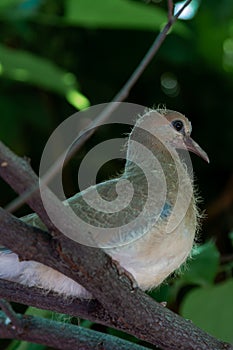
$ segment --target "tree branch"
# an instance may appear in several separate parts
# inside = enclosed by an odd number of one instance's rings
[[[144,347],[113,336],[69,324],[65,324],[61,322],[53,321],[33,316],[23,316],[19,314],[17,316],[20,321],[21,326],[20,333],[17,328],[8,323],[8,320],[4,314],[0,311],[0,338],[17,339],[41,344],[63,350],[71,350],[75,349],[84,350],[94,350],[98,349],[103,350],[146,350],[146,348]]]
[[[0,280],[0,297],[6,299],[11,302],[15,302],[42,309],[44,309],[64,314],[68,314],[71,316],[87,319],[93,322],[99,323],[106,326],[111,326],[111,319],[110,315],[102,306],[96,299],[88,300],[83,300],[65,297],[51,291],[46,293],[43,289],[35,287],[28,287],[21,284],[1,279]]]
[[[38,261],[56,269],[81,284],[93,294],[98,300],[111,319],[110,325],[115,328],[120,329],[141,339],[147,341],[164,349],[174,350],[178,348],[182,350],[188,349],[193,350],[198,348],[202,350],[217,349],[233,349],[233,347],[212,337],[189,322],[157,303],[139,289],[132,289],[132,285],[127,276],[119,276],[117,268],[110,258],[99,249],[84,246],[72,241],[57,231],[54,240],[49,234],[28,225],[1,209],[0,214],[1,225],[0,230],[0,243],[14,250],[23,258]],[[16,191],[20,193],[34,184],[36,176],[28,164],[5,147],[0,144],[0,174]],[[28,203],[40,216],[43,221],[51,226],[47,215],[42,207],[38,191]],[[58,201],[55,197],[51,197],[52,203],[59,209]],[[24,179],[26,179],[24,187]]]

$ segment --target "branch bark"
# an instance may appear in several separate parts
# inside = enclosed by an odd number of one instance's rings
[[[48,320],[43,318],[32,316],[23,316],[19,314],[17,316],[21,326],[20,330],[11,323],[9,323],[8,319],[3,312],[0,312],[0,338],[4,338],[22,340],[41,344],[63,350],[71,350],[75,349],[84,350],[120,350],[118,349],[127,350],[146,350],[145,347],[117,338],[113,336],[69,324],[55,321]]]
[[[1,225],[0,230],[0,243],[10,248],[20,255],[21,259],[29,259],[37,261],[54,268],[81,284],[95,296],[109,317],[111,326],[124,331],[164,349],[191,349],[210,350],[233,349],[231,345],[218,340],[196,327],[192,323],[187,321],[163,307],[137,288],[132,288],[132,284],[126,275],[119,274],[118,268],[106,254],[99,249],[83,246],[62,235],[51,223],[43,207],[38,191],[27,203],[39,214],[43,222],[55,232],[54,238],[49,234],[28,225],[1,209],[0,214]],[[36,180],[36,176],[26,161],[18,157],[0,143],[0,175],[19,193],[32,186]],[[62,205],[48,190],[48,194],[51,198],[51,205],[55,205],[58,211]]]

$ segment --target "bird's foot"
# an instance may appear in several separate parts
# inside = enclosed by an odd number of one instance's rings
[[[126,277],[130,283],[132,290],[132,291],[139,287],[135,279],[131,273],[122,267],[118,261],[113,259],[112,260],[112,266],[115,267],[120,278],[121,280],[124,277]]]
[[[161,306],[166,307],[167,306],[167,302],[165,301],[161,302],[160,303]]]

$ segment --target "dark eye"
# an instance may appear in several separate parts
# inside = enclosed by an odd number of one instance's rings
[[[176,120],[172,122],[172,124],[176,131],[181,132],[184,127],[184,125],[182,121],[180,120]]]

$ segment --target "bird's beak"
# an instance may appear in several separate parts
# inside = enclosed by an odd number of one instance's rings
[[[188,151],[190,151],[194,153],[203,159],[207,162],[209,163],[209,159],[207,154],[193,139],[189,136],[185,136],[184,141],[186,147]]]

